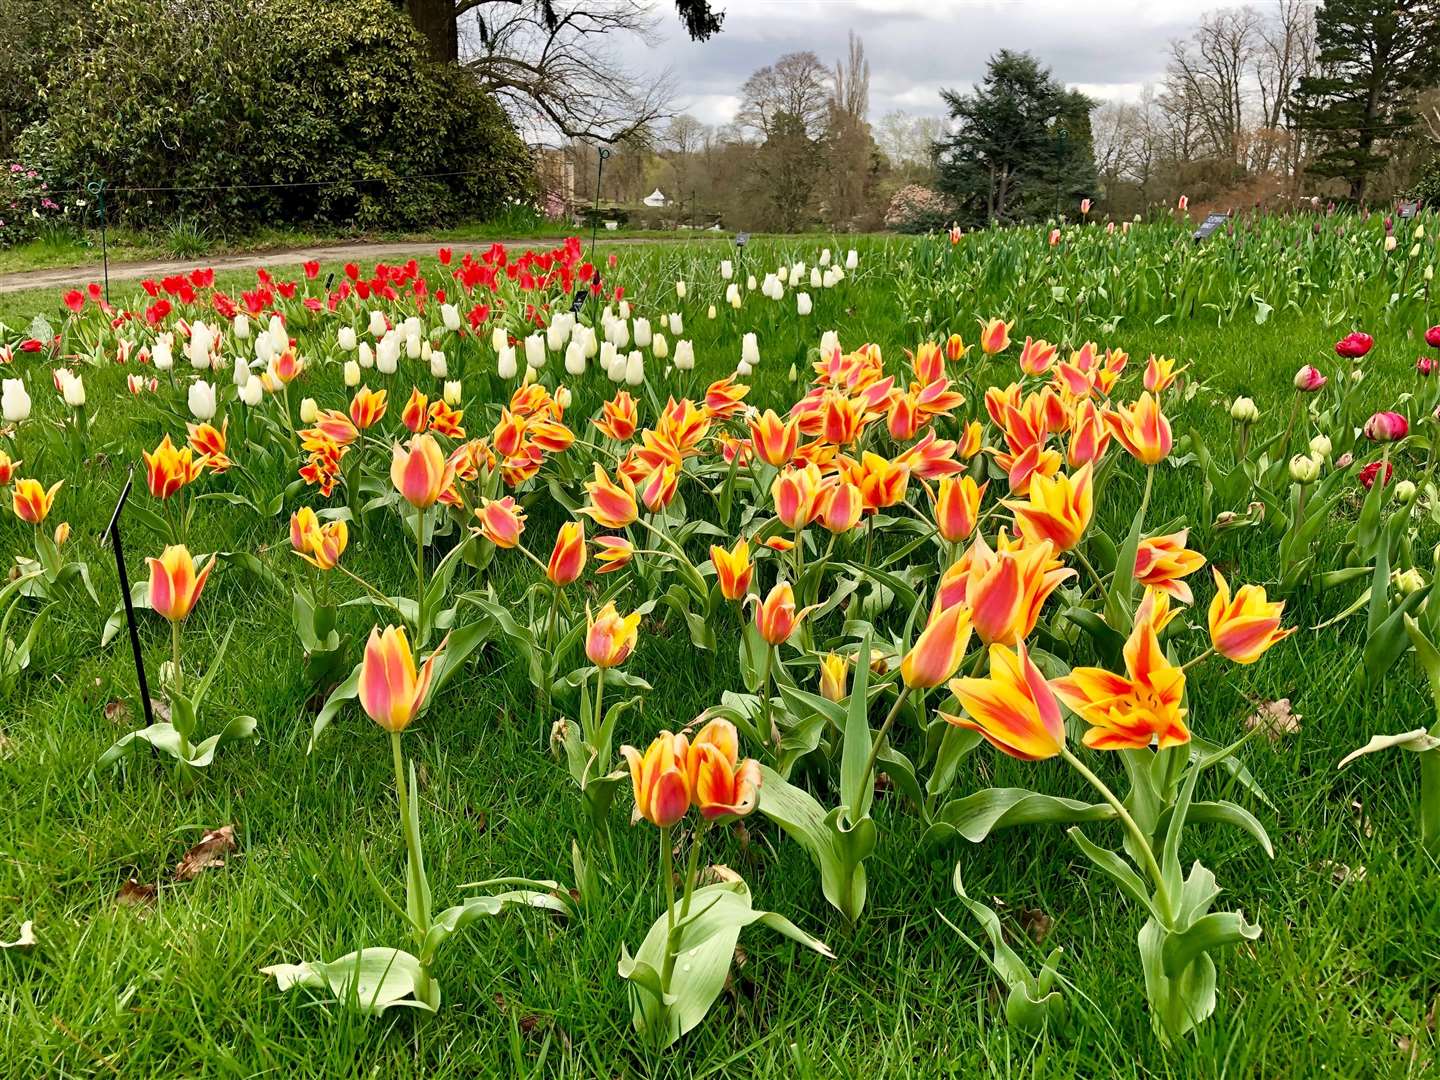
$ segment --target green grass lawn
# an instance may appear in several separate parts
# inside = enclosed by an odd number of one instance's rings
[[[660,913],[653,828],[627,828],[628,789],[613,810],[616,860],[604,901],[569,922],[535,911],[482,920],[448,945],[434,970],[445,999],[436,1017],[399,1009],[367,1022],[301,991],[280,995],[259,968],[402,941],[400,926],[369,883],[364,863],[398,891],[404,864],[385,736],[352,703],[306,754],[317,694],[300,676],[301,650],[290,624],[291,589],[317,576],[289,552],[285,519],[308,491],[269,520],[217,501],[199,504],[190,548],[258,553],[277,584],[222,565],[186,627],[186,650],[204,665],[227,630],[231,650],[209,699],[207,729],[242,711],[259,718],[258,740],[229,746],[189,792],[156,757],[138,753],[118,771],[93,769],[100,752],[139,721],[126,638],[98,645],[118,592],[111,552],[96,539],[139,452],[185,430],[160,396],[128,397],[122,366],[85,370],[94,430],[84,466],[49,455],[37,476],[66,480],[51,518],[73,524],[72,555],[89,561],[102,604],[78,594],[57,608],[0,721],[0,940],[33,919],[37,946],[0,952],[0,1075],[579,1076],[1433,1076],[1440,987],[1440,868],[1415,848],[1413,798],[1418,781],[1410,755],[1372,756],[1338,774],[1337,760],[1372,736],[1432,722],[1419,667],[1404,657],[1377,692],[1356,679],[1365,637],[1363,615],[1314,633],[1354,592],[1303,590],[1288,598],[1285,623],[1303,628],[1251,667],[1210,662],[1190,674],[1191,725],[1214,743],[1229,744],[1262,703],[1289,697],[1300,730],[1247,745],[1242,755],[1274,806],[1206,780],[1258,814],[1276,845],[1273,861],[1232,828],[1192,825],[1185,855],[1216,870],[1228,905],[1264,927],[1257,943],[1222,954],[1217,1012],[1193,1037],[1164,1050],[1151,1032],[1134,940],[1143,918],[1054,826],[1004,830],[980,845],[921,846],[922,825],[892,792],[876,799],[881,845],[868,863],[869,905],[852,929],[825,902],[807,853],[759,815],[710,837],[706,859],[739,870],[763,906],[823,938],[838,955],[831,962],[757,929],[742,935],[743,958],[706,1022],[669,1051],[655,1055],[634,1034],[617,960]],[[463,883],[511,874],[570,881],[570,848],[585,815],[565,769],[542,748],[549,726],[515,649],[499,637],[485,645],[404,739],[420,771],[424,844],[435,897],[454,903]],[[802,391],[807,352],[833,327],[847,348],[875,340],[894,371],[922,337],[891,281],[908,241],[865,242],[859,269],[799,320],[790,299],[705,318],[720,292],[714,248],[623,249],[614,276],[644,315],[683,310],[698,370],[656,389],[694,394],[735,367],[744,330],[758,331],[762,354],[750,402],[783,411]],[[1299,364],[1332,365],[1337,328],[1313,311],[1277,310],[1267,322],[1172,319],[1156,327],[1126,319],[1101,344],[1183,358],[1202,388],[1172,412],[1177,438],[1193,429],[1219,445],[1230,438],[1229,399],[1244,392],[1258,401],[1267,431],[1283,425]],[[641,746],[740,688],[733,624],[720,627],[717,654],[697,653],[679,620],[656,609],[625,669],[655,686],[616,737]],[[1036,960],[1028,935],[1061,946],[1073,1023],[1036,1041],[1004,1025],[1002,986],[945,919],[981,938],[950,886],[958,862],[971,897],[993,898],[1022,953]],[[1197,470],[1161,466],[1150,521],[1188,520],[1192,543],[1236,583],[1273,580],[1276,543],[1263,529],[1216,530],[1203,519]],[[1085,798],[1080,779],[1056,761],[1027,765],[981,748],[962,764],[958,792],[999,784]],[[396,593],[414,573],[394,519],[353,542],[344,563]],[[1414,341],[1379,335],[1366,386],[1377,408],[1411,387]],[[503,397],[488,348],[463,356],[470,433],[488,432]],[[174,865],[206,830],[233,823],[240,850],[190,883],[173,883]],[[1125,461],[1092,528],[1123,537],[1139,498],[1140,469]],[[998,361],[968,360],[966,418],[984,415],[975,389],[1013,379],[1015,347]],[[513,604],[535,575],[525,560],[501,551],[484,577]],[[973,336],[976,317],[998,313],[998,296],[950,296],[945,329]],[[39,311],[59,321],[56,295],[0,296],[0,321],[22,327]],[[818,241],[756,241],[744,257],[754,267],[817,254]],[[527,542],[543,557],[562,517],[543,493],[531,506]],[[572,386],[576,428],[614,389],[594,368]],[[324,406],[344,407],[338,365],[313,367],[302,386]],[[142,643],[153,682],[169,649],[168,626],[142,611]],[[132,578],[163,541],[137,524],[125,535]],[[7,513],[0,521],[0,551],[29,554],[30,528]],[[401,366],[387,423],[394,424],[412,381],[434,395],[438,383]],[[1203,642],[1209,572],[1198,575],[1187,641]],[[60,413],[43,371],[29,378],[39,425]],[[160,886],[152,902],[120,904],[116,896],[128,880]],[[371,608],[345,609],[343,630],[361,640],[375,620]],[[1018,337],[1057,333],[1016,313]],[[1118,763],[1091,753],[1092,765],[1117,781]],[[841,639],[840,619],[831,618],[816,643]],[[1090,834],[1118,845],[1118,829],[1097,824]],[[708,499],[692,491],[692,512],[714,514]],[[677,302],[672,281],[689,276],[689,298]],[[1414,544],[1423,553],[1438,539],[1428,526]],[[588,575],[571,600],[596,594]]]

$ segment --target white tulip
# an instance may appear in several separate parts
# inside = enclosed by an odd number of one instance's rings
[[[0,386],[0,413],[6,422],[19,424],[30,417],[32,403],[21,378],[6,378]]]
[[[742,360],[737,367],[736,373],[740,378],[749,378],[753,372],[753,368],[747,363]]]
[[[243,340],[248,339],[250,332],[250,324],[248,316],[244,313],[237,313],[234,317],[232,324],[232,328],[234,335],[237,339]]]
[[[497,326],[492,329],[491,343],[492,349],[498,354],[509,345],[509,337],[508,333],[503,326]]]
[[[666,329],[670,332],[677,336],[683,334],[683,318],[681,313],[669,313]]]
[[[599,352],[599,364],[607,373],[614,364],[618,351],[612,341],[606,341],[601,344]]]
[[[804,292],[796,293],[797,309],[798,315],[803,317],[811,314],[812,310],[812,300],[809,294]]]
[[[431,341],[427,338],[422,338],[421,345],[420,359],[428,363],[434,350]]]
[[[767,278],[772,277],[776,279],[783,284],[788,283],[790,276],[790,270],[781,265],[775,273],[771,275],[767,275]]]
[[[819,267],[811,268],[810,277],[810,287],[813,289],[818,289],[823,287],[824,279]]]
[[[565,385],[558,388],[553,396],[556,403],[562,410],[568,409],[572,400],[572,396],[570,391]]]
[[[393,330],[386,333],[376,345],[375,356],[375,366],[380,373],[389,375],[397,372],[401,342],[398,334]]]
[[[413,360],[417,360],[421,358],[421,340],[419,336],[407,336],[404,340],[404,347],[407,358]]]
[[[668,332],[670,328],[671,315],[667,313],[662,313],[659,320],[659,324],[661,329]]]
[[[1421,247],[1419,243],[1415,243],[1411,248],[1409,252],[1409,257],[1413,259],[1420,255]]]
[[[216,412],[216,391],[214,385],[204,380],[197,380],[189,386],[187,401],[190,411],[197,420],[207,421],[213,418]]]
[[[828,248],[824,248],[821,252],[818,261],[819,267],[824,267],[829,265],[832,257],[831,250]]]
[[[232,374],[232,384],[238,388],[242,387],[250,380],[250,369],[245,359],[241,356],[236,356]]]
[[[443,303],[440,307],[442,322],[446,330],[453,332],[458,331],[461,326],[461,317],[457,306],[450,303]]]
[[[433,377],[439,379],[445,379],[448,374],[448,368],[446,356],[443,351],[437,350],[432,350],[430,358],[430,372]]]
[[[458,406],[462,399],[462,383],[458,380],[449,380],[444,383],[442,398],[444,402],[452,408]]]
[[[741,294],[739,285],[733,282],[726,287],[725,298],[726,302],[735,307],[739,306]]]
[[[497,355],[497,375],[504,380],[514,379],[518,370],[518,363],[515,349],[507,344],[499,349]]]
[[[630,352],[625,368],[624,377],[626,384],[633,387],[641,385],[644,380],[644,364],[643,355],[638,349]]]
[[[822,335],[820,343],[820,354],[822,358],[828,358],[836,351],[840,348],[837,331],[833,330],[826,330]]]
[[[623,318],[612,323],[613,333],[610,339],[617,349],[622,350],[627,349],[630,343],[630,330],[628,321]]]
[[[1384,250],[1387,252],[1393,252],[1397,246],[1397,238],[1393,235],[1386,235],[1384,242]]]
[[[361,368],[370,368],[374,366],[375,361],[374,352],[369,342],[360,342],[358,346],[358,363]]]
[[[687,340],[681,340],[676,343],[674,354],[674,365],[676,369],[684,371],[692,370],[694,366],[694,354],[692,341]]]
[[[649,347],[653,336],[649,319],[637,318],[633,321],[634,342],[635,346],[642,349]]]
[[[372,338],[379,339],[387,332],[388,322],[383,312],[378,310],[371,310],[369,314],[368,332]]]
[[[565,349],[567,329],[563,324],[557,321],[550,324],[545,333],[545,340],[548,351],[559,352]]]
[[[581,326],[576,328],[576,333],[583,333],[580,340],[586,359],[594,359],[599,351],[599,340],[592,327]]]
[[[1417,223],[1412,235],[1412,239],[1417,240],[1423,239],[1425,231],[1423,223]]]
[[[319,416],[319,409],[316,400],[312,397],[306,397],[301,400],[299,411],[299,417],[302,423],[309,424],[313,424]]]
[[[354,328],[347,325],[340,328],[337,335],[337,342],[340,349],[344,351],[354,351],[357,346],[357,335]]]
[[[525,340],[524,346],[527,365],[533,368],[540,368],[544,366],[547,358],[545,336],[537,332],[528,336]]]
[[[619,303],[619,319],[627,321],[631,318],[631,306],[628,301],[622,299]]]
[[[675,284],[675,290],[677,298],[682,299],[686,298],[687,286],[685,280],[677,280]]]
[[[240,389],[240,399],[245,405],[253,407],[262,401],[264,392],[262,381],[257,377],[252,377],[245,386]]]
[[[359,386],[361,378],[361,368],[357,361],[351,360],[344,363],[343,368],[343,373],[344,385],[348,388],[353,388]]]
[[[669,354],[669,348],[667,340],[664,334],[660,333],[653,334],[652,345],[652,351],[654,356],[658,359],[665,359]]]
[[[757,287],[757,278],[752,274],[747,276],[745,287],[747,291],[754,291]]]
[[[846,256],[844,266],[846,270],[855,270],[858,265],[858,253],[856,249],[849,249]]]
[[[191,326],[191,334],[184,350],[193,368],[197,369],[204,369],[210,367],[210,350],[214,336],[211,330],[202,319]]]
[[[714,320],[717,316],[717,309],[715,304],[710,304],[707,310],[707,319]]]
[[[734,271],[733,264],[730,260],[722,260],[720,266],[722,279],[729,281],[733,276]]]
[[[402,334],[407,337],[414,336],[420,336],[424,333],[424,328],[418,316],[412,315],[406,318],[402,323],[400,329]]]
[[[742,339],[742,362],[752,367],[760,363],[760,356],[757,335],[753,332],[746,332]]]
[[[158,337],[151,352],[152,363],[157,370],[166,371],[173,369],[174,360],[171,335],[163,334]]]
[[[573,340],[565,347],[564,362],[564,369],[570,376],[581,376],[586,369],[586,358],[584,346],[578,341]]]
[[[289,336],[282,320],[278,314],[272,314],[267,327],[270,338],[277,352],[282,352],[289,347]]]

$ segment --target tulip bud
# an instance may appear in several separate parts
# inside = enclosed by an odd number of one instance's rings
[[[443,351],[437,350],[432,350],[430,358],[430,370],[432,377],[444,380],[448,374],[448,366],[447,359]]]
[[[644,381],[644,363],[643,354],[638,350],[634,350],[629,355],[625,365],[624,380],[626,384],[633,387],[641,385]]]
[[[446,405],[453,407],[458,406],[462,399],[462,383],[458,380],[449,380],[444,383],[442,398]]]
[[[1381,411],[1373,414],[1366,422],[1363,428],[1364,437],[1373,441],[1386,442],[1402,439],[1408,434],[1408,423],[1402,414],[1390,411]]]
[[[405,349],[407,358],[413,360],[421,359],[422,355],[422,343],[421,338],[417,335],[410,335],[405,337]]]
[[[67,542],[71,534],[71,527],[69,521],[64,521],[59,524],[54,531],[53,537],[56,547],[62,547]]]
[[[1402,480],[1395,485],[1394,490],[1395,498],[1403,505],[1408,506],[1414,503],[1418,494],[1417,486],[1411,480]]]
[[[797,312],[799,316],[804,317],[810,315],[813,309],[812,298],[808,293],[801,292],[796,294],[797,306]]]
[[[533,368],[543,367],[547,359],[546,344],[544,336],[537,332],[526,337],[524,346],[527,365]]]
[[[370,310],[368,321],[368,332],[372,338],[378,339],[386,333],[388,328],[388,322],[383,312],[378,310]]]
[[[461,326],[461,317],[458,308],[453,304],[446,303],[441,305],[442,323],[446,330],[453,332],[458,331]]]
[[[299,416],[302,423],[308,424],[312,424],[317,420],[319,413],[318,405],[315,399],[311,397],[306,397],[301,400],[299,411]]]
[[[1320,476],[1321,462],[1315,458],[1303,454],[1292,456],[1289,465],[1289,473],[1292,480],[1301,484],[1311,484]]]
[[[337,343],[340,349],[344,351],[354,351],[357,346],[357,334],[353,327],[347,325],[340,328],[337,335]]]
[[[1320,434],[1312,438],[1309,443],[1309,448],[1313,454],[1324,460],[1328,460],[1332,454],[1333,448],[1331,441],[1327,436]]]
[[[565,348],[564,368],[566,372],[572,376],[579,376],[583,374],[586,368],[586,359],[583,345],[572,339]]]
[[[258,405],[262,401],[264,392],[262,381],[259,377],[253,377],[239,391],[240,400],[246,405],[252,407]]]
[[[693,343],[688,340],[681,340],[676,343],[674,355],[674,365],[677,370],[688,371],[694,368],[694,356]]]
[[[156,342],[151,355],[152,362],[156,369],[162,371],[172,370],[174,361],[171,342],[168,335],[162,335]]]
[[[505,345],[498,350],[497,363],[497,375],[503,380],[513,379],[518,371],[518,363],[515,348]]]
[[[1408,596],[1418,591],[1426,585],[1423,575],[1413,567],[1403,571],[1397,571],[1393,576],[1394,585],[1401,596]]]
[[[343,375],[344,385],[348,388],[353,388],[359,385],[361,377],[361,372],[359,364],[355,361],[351,360],[346,362],[343,366]]]
[[[1387,253],[1395,250],[1397,246],[1397,238],[1393,235],[1389,235],[1385,237],[1384,244],[1384,249]]]
[[[1293,382],[1296,389],[1306,392],[1314,392],[1320,390],[1328,380],[1318,369],[1309,365],[1301,367],[1296,373]]]
[[[197,380],[189,386],[188,397],[188,406],[193,416],[198,420],[207,421],[213,418],[216,412],[216,391],[213,385],[203,380]]]
[[[374,366],[375,361],[374,352],[369,342],[359,342],[357,349],[357,360],[359,367],[368,369]]]
[[[63,385],[63,395],[66,404],[72,408],[82,408],[86,403],[86,393],[82,377],[71,373]],[[212,392],[212,412],[213,416],[213,389]],[[204,419],[209,417],[200,417]]]
[[[1253,400],[1248,397],[1243,396],[1235,399],[1230,409],[1230,415],[1233,421],[1243,424],[1254,424],[1259,418],[1259,411]]]
[[[653,335],[652,344],[652,351],[654,356],[658,359],[664,359],[668,357],[669,353],[669,347],[667,339],[663,333],[657,333]]]
[[[760,356],[757,335],[753,332],[746,332],[742,339],[742,362],[753,368],[760,362]]]
[[[687,286],[685,280],[678,280],[675,284],[675,290],[677,298],[682,299],[686,298]]]
[[[707,319],[714,320],[717,316],[717,310],[716,305],[712,304],[708,306],[707,313]]]

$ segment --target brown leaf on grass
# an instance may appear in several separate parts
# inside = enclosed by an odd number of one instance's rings
[[[130,722],[130,708],[122,699],[111,699],[104,704],[103,711],[103,716],[110,723],[121,726],[128,726]]]
[[[1254,714],[1245,720],[1246,731],[1260,729],[1261,735],[1274,742],[1285,736],[1299,733],[1301,716],[1293,711],[1289,697],[1261,703]]]
[[[127,907],[135,907],[146,906],[154,903],[156,897],[157,889],[156,885],[140,883],[136,878],[132,878],[123,883],[116,895],[115,901],[118,906]]]
[[[1019,912],[1019,920],[1021,927],[1037,946],[1043,945],[1045,941],[1053,929],[1054,921],[1043,909],[1022,907]]]
[[[1327,859],[1320,862],[1320,869],[1329,873],[1335,885],[1339,886],[1352,882],[1358,883],[1364,880],[1368,873],[1364,866],[1351,866]]]
[[[207,832],[182,858],[175,869],[175,880],[184,882],[193,880],[206,869],[223,867],[227,855],[236,849],[234,826],[227,825]]]
[[[705,885],[734,882],[742,880],[739,874],[729,867],[722,864],[711,864],[699,873],[699,884]]]
[[[0,757],[10,757],[14,752],[15,746],[13,740],[6,734],[0,730]]]

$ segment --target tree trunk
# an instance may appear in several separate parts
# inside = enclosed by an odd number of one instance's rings
[[[454,0],[404,0],[404,6],[413,23],[426,39],[432,59],[443,62],[458,62],[458,29]]]

